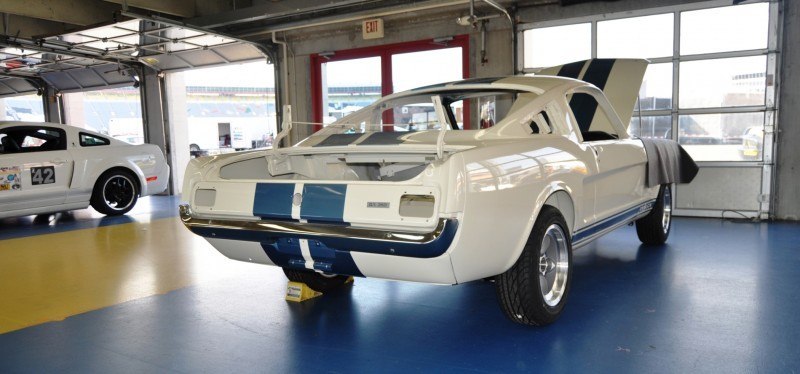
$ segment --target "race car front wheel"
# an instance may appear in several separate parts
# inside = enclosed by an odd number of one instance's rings
[[[536,221],[530,236],[522,254],[514,265],[504,273],[496,277],[496,291],[503,311],[512,321],[527,325],[543,326],[554,322],[562,313],[570,287],[572,267],[572,255],[571,240],[565,220],[558,210],[549,206],[544,206]]]
[[[661,186],[660,190],[653,209],[648,215],[636,221],[636,227],[637,235],[642,243],[650,245],[657,245],[665,243],[669,235],[671,227],[672,198],[670,185],[665,184]]]
[[[92,207],[99,212],[103,214],[113,216],[125,214],[131,210],[138,200],[138,189],[135,181],[135,177],[132,173],[122,170],[110,170],[102,175],[97,181],[93,190],[90,202]]]
[[[299,270],[283,268],[284,273],[289,280],[295,282],[304,283],[313,290],[324,293],[331,291],[340,287],[347,283],[349,276],[337,275],[330,275],[322,274],[312,271]]]

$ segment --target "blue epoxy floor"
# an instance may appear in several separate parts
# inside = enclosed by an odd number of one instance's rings
[[[33,216],[16,217],[0,219],[0,240],[61,232],[79,229],[83,229],[135,222],[147,221],[175,216],[178,214],[179,196],[156,196],[141,197],[132,210],[124,216],[106,216],[90,208],[52,214],[45,214]]]
[[[681,373],[800,372],[800,320],[796,316],[800,303],[800,225],[787,223],[738,223],[709,219],[676,218],[668,245],[654,248],[640,247],[633,228],[625,227],[576,252],[573,285],[564,316],[547,328],[530,328],[510,323],[499,309],[491,282],[478,282],[452,287],[357,279],[351,288],[297,305],[283,300],[286,281],[280,269],[241,263],[222,279],[204,282],[163,295],[152,296],[54,322],[0,335],[0,373],[27,372],[343,372],[546,372]]]

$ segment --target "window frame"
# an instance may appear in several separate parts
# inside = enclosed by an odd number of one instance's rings
[[[648,58],[651,64],[672,63],[672,109],[663,109],[641,110],[634,108],[633,117],[670,116],[672,139],[677,141],[680,116],[699,114],[718,114],[764,112],[764,133],[762,159],[755,161],[697,161],[701,166],[720,167],[766,165],[772,164],[775,150],[773,135],[777,126],[777,91],[780,84],[779,70],[780,38],[780,3],[763,0],[735,6],[744,6],[762,3],[768,3],[768,35],[766,48],[757,49],[684,55],[680,55],[681,13],[690,11],[733,6],[727,0],[715,0],[701,2],[623,12],[600,14],[574,18],[545,21],[521,25],[517,31],[518,41],[517,49],[520,55],[524,55],[524,34],[526,30],[591,22],[591,58],[597,58],[598,36],[597,26],[599,22],[671,13],[674,17],[673,28],[673,55],[657,58]],[[681,62],[695,61],[739,57],[762,56],[766,56],[766,65],[765,73],[767,77],[764,105],[694,108],[679,108],[680,96],[679,87]],[[517,72],[524,74],[535,73],[543,67],[525,68],[523,59],[518,59]]]
[[[32,129],[34,133],[38,132],[40,130],[46,130],[56,132],[61,141],[59,142],[59,146],[55,149],[39,150],[41,146],[33,147],[23,147],[23,145],[17,142],[21,150],[20,152],[6,153],[4,152],[0,154],[5,155],[15,154],[36,153],[58,151],[63,151],[67,150],[67,144],[68,142],[66,130],[57,127],[45,126],[38,126],[24,125],[22,126],[13,126],[2,129],[2,135],[9,136],[9,129],[12,132],[16,131]],[[16,142],[16,140],[12,138],[12,140]]]
[[[392,55],[445,49],[461,47],[462,79],[469,78],[469,35],[465,34],[444,38],[429,39],[345,50],[330,52],[315,53],[310,56],[311,62],[311,74],[312,122],[319,124],[323,123],[322,92],[322,63],[373,57],[381,57],[381,98],[393,93]],[[470,121],[471,105],[464,105],[464,129],[470,129]],[[323,127],[315,124],[313,131],[317,131]]]

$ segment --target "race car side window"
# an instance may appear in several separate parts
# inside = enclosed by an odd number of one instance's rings
[[[109,140],[105,138],[81,132],[79,135],[79,142],[82,147],[101,146],[110,144]]]
[[[0,139],[2,143],[2,152],[6,154],[13,153],[24,153],[62,150],[66,150],[65,134],[64,130],[60,129],[47,127],[23,126],[8,128],[4,130],[2,139]]]

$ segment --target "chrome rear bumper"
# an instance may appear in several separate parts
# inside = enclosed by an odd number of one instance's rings
[[[209,219],[194,217],[190,205],[182,204],[179,208],[180,217],[186,227],[196,234],[206,237],[247,241],[268,242],[286,238],[294,238],[318,241],[328,247],[342,250],[402,256],[427,258],[439,256],[447,250],[452,242],[458,225],[457,220],[440,218],[434,231],[423,233],[378,230],[359,228],[343,225],[270,220],[247,221],[239,220]]]

